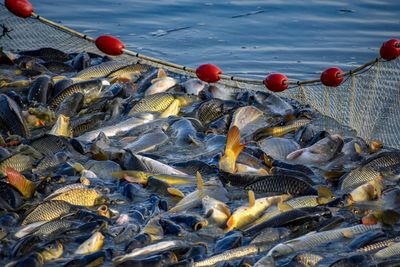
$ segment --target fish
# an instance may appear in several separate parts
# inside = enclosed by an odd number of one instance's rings
[[[216,266],[217,263],[233,260],[242,258],[246,256],[256,255],[260,251],[260,247],[256,245],[247,245],[249,246],[244,246],[237,248],[232,249],[210,257],[200,261],[194,262],[193,266],[197,267],[201,267]]]
[[[99,136],[100,133],[102,133],[107,137],[112,137],[122,133],[127,132],[133,129],[134,128],[150,122],[155,118],[151,117],[146,118],[142,118],[132,117],[122,121],[114,125],[106,126],[84,133],[80,135],[75,138],[79,141],[86,142],[90,142],[92,141]]]
[[[129,65],[129,63],[122,61],[109,61],[100,64],[88,67],[82,70],[75,75],[74,78],[80,80],[87,80],[105,77],[112,73],[113,72],[118,70],[128,65]]]
[[[291,114],[295,113],[294,112],[294,110],[293,106],[288,103],[280,97],[274,94],[265,92],[258,91],[254,93],[254,106],[255,106],[260,109],[264,112],[268,114],[271,114],[283,116]]]
[[[58,136],[47,134],[44,135],[34,139],[30,140],[29,145],[36,150],[42,154],[48,156],[53,156],[59,152],[62,151],[66,152],[68,154],[74,154],[75,150],[74,149],[69,142],[67,138],[60,136]]]
[[[168,211],[171,213],[175,213],[188,210],[202,205],[202,200],[205,196],[209,196],[223,202],[227,202],[227,191],[222,185],[220,181],[213,179],[203,183],[203,180],[201,175],[198,171],[196,175],[197,181],[197,190],[194,191],[188,194],[182,199],[173,207]]]
[[[34,193],[35,193],[36,185],[31,181],[26,178],[20,173],[14,169],[10,167],[5,167],[5,173],[7,177],[7,181],[15,188],[19,191],[24,198],[25,199],[30,199],[32,198]]]
[[[379,198],[382,194],[382,190],[384,189],[383,178],[382,176],[377,176],[373,180],[362,185],[361,185],[350,192],[349,195],[348,201],[350,204],[356,202],[374,200]]]
[[[38,77],[34,80],[30,86],[28,96],[28,101],[31,103],[35,103],[46,104],[49,96],[51,95],[52,84],[51,77],[47,75],[43,75]]]
[[[21,225],[25,225],[40,221],[49,221],[54,220],[73,211],[74,209],[73,205],[61,200],[52,200],[41,203],[28,212],[24,219],[22,220]]]
[[[132,158],[131,159],[132,163],[131,164],[136,167],[135,168],[136,170],[151,173],[170,175],[180,175],[187,176],[189,175],[185,172],[181,171],[169,165],[163,163],[154,159],[137,154],[131,154]]]
[[[152,94],[161,93],[167,91],[168,89],[172,87],[176,84],[176,80],[172,78],[167,76],[166,72],[162,69],[159,69],[157,74],[157,78],[152,80],[152,84],[145,92],[145,96],[154,95]]]
[[[199,93],[207,87],[207,83],[195,78],[191,78],[193,79],[189,79],[181,84],[181,85],[184,89],[185,93],[189,94],[198,95],[199,95]]]
[[[219,161],[219,169],[229,173],[235,173],[237,169],[236,164],[236,162],[237,158],[242,150],[243,150],[244,146],[243,144],[240,144],[240,131],[236,126],[232,126],[229,131],[227,136],[227,140],[225,148],[224,154]]]
[[[106,201],[105,199],[97,190],[89,188],[83,187],[79,187],[77,188],[73,188],[69,190],[62,192],[52,196],[49,200],[59,200],[67,202],[73,205],[82,206],[88,206],[88,207],[102,204]]]
[[[21,109],[13,99],[4,94],[0,94],[0,128],[8,132],[27,138],[29,138],[31,134],[26,122],[22,114]]]
[[[105,237],[104,236],[101,232],[95,232],[91,237],[84,242],[76,249],[74,253],[82,255],[83,254],[90,254],[99,251],[103,246]]]
[[[66,137],[68,138],[72,138],[73,132],[72,133],[72,128],[70,122],[70,118],[61,114],[62,115],[59,115],[55,124],[51,130],[50,129],[49,134]]]
[[[62,256],[64,249],[64,247],[61,241],[57,240],[55,240],[47,243],[38,249],[37,253],[41,255],[44,261],[44,262],[51,261],[57,259]]]
[[[286,161],[287,156],[291,153],[295,151],[300,149],[300,147],[294,140],[278,137],[271,137],[262,140],[258,142],[258,144],[264,153],[275,160]]]
[[[309,147],[297,150],[287,155],[286,159],[292,161],[300,162],[306,164],[319,164],[325,162],[327,162],[333,158],[336,154],[340,152],[343,146],[343,138],[339,135],[331,135],[319,141],[313,145]]]
[[[124,66],[118,69],[113,71],[105,76],[107,78],[113,80],[124,80],[128,81],[137,82],[139,78],[143,75],[147,73],[151,70],[151,66],[143,64],[129,64],[131,65]]]
[[[299,237],[299,238],[289,240],[278,244],[270,250],[267,254],[267,256],[271,256],[274,258],[282,257],[289,254],[294,253],[298,251],[310,248],[330,242],[332,242],[344,237],[348,237],[351,238],[355,235],[361,234],[371,230],[375,230],[381,227],[376,225],[371,226],[361,225],[355,225],[346,228],[342,228],[314,233]]]
[[[208,125],[210,122],[214,121],[219,118],[223,115],[226,108],[224,106],[224,101],[214,98],[209,100],[202,103],[198,108],[196,112],[196,116],[204,125]]]
[[[195,128],[189,120],[184,118],[182,118],[178,120],[174,122],[173,122],[169,129],[171,132],[171,136],[176,139],[175,143],[180,146],[182,146],[190,144],[194,144],[198,145],[199,141],[197,141],[197,132]]]
[[[370,158],[363,162],[361,166],[351,171],[347,174],[342,177],[341,180],[340,188],[342,191],[349,190],[353,189],[364,183],[368,182],[379,176],[380,176],[380,168],[388,167],[399,164],[400,160],[400,153],[395,151],[393,152],[382,152]]]
[[[271,176],[264,176],[255,181],[250,183],[244,187],[246,191],[247,190],[252,190],[256,192],[263,193],[276,193],[296,195],[308,195],[317,194],[317,191],[307,182],[294,176],[288,175],[273,175]]]
[[[81,109],[83,108],[84,100],[84,94],[83,94],[79,92],[71,95],[67,97],[61,102],[59,106],[56,110],[55,112],[59,117],[59,115],[63,115],[67,117],[72,117],[78,114]]]
[[[236,109],[232,117],[231,123],[230,127],[235,126],[239,129],[242,137],[250,136],[254,132],[262,125],[265,125],[269,123],[269,117],[265,116],[263,112],[257,108],[253,106],[246,106]]]
[[[79,82],[73,84],[61,91],[56,95],[48,101],[48,105],[51,110],[55,111],[66,98],[76,93],[81,93],[85,95],[85,101],[87,101],[94,97],[98,97],[102,89],[106,86],[110,85],[109,81],[102,79],[97,79],[95,80],[91,80]]]
[[[188,243],[187,245],[184,241],[178,240],[171,240],[169,241],[163,241],[159,242],[140,248],[135,249],[126,255],[118,256],[112,259],[113,265],[118,265],[125,261],[139,257],[143,258],[143,257],[147,255],[151,255],[156,253],[160,253],[164,251],[173,251],[178,249],[187,248],[188,248]]]
[[[213,222],[218,226],[220,227],[224,227],[225,226],[228,219],[231,215],[231,212],[227,204],[226,204],[207,195],[202,198],[202,204],[204,212],[205,217],[209,220]]]
[[[0,163],[0,174],[4,175],[7,173],[5,172],[7,167],[10,167],[19,172],[23,172],[32,168],[35,159],[29,155],[27,155],[22,153],[19,153],[12,155],[7,158],[2,160]]]
[[[140,136],[138,139],[133,142],[130,143],[123,147],[124,150],[129,151],[132,153],[136,153],[145,152],[153,150],[167,142],[169,138],[168,137],[161,129],[160,131],[149,133],[145,135]]]
[[[132,116],[136,113],[145,112],[162,112],[170,106],[175,99],[175,98],[172,94],[168,93],[160,93],[158,94],[153,94],[143,98],[136,103],[134,105],[130,111],[129,111],[128,115]]]
[[[166,182],[171,185],[180,185],[195,184],[197,180],[196,181],[196,177],[188,175],[175,175],[151,173],[142,171],[128,170],[124,170],[122,171],[117,171],[112,173],[113,177],[121,179],[127,176],[135,178],[137,178],[139,183],[147,183],[148,177],[152,176],[158,179]]]
[[[36,50],[32,50],[22,51],[18,54],[23,55],[35,57],[39,58],[45,61],[55,61],[64,62],[70,59],[70,56],[62,51],[53,48],[47,47],[43,48],[40,48]]]
[[[297,119],[299,120],[294,120],[288,123],[287,125],[283,126],[275,126],[271,127],[269,126],[261,128],[254,132],[253,136],[253,140],[258,141],[259,141],[267,137],[273,136],[274,137],[280,137],[292,132],[304,126],[308,125],[311,121],[307,119]]]
[[[230,231],[236,228],[240,229],[241,228],[249,224],[255,220],[260,216],[262,212],[272,205],[276,204],[289,199],[291,196],[287,194],[269,197],[263,198],[255,199],[254,192],[248,190],[249,202],[247,206],[242,206],[235,210],[228,220],[226,224],[227,226],[226,231]]]
[[[375,258],[380,259],[386,258],[395,257],[400,255],[400,242],[395,242],[389,245],[389,246],[378,251],[373,255]]]
[[[88,53],[86,52],[82,52],[78,54],[72,59],[72,60],[71,64],[75,70],[80,71],[89,67],[90,67],[91,59]]]

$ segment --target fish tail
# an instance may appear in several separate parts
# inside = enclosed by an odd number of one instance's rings
[[[32,197],[36,188],[35,184],[31,181],[25,178],[24,176],[14,169],[10,167],[6,167],[5,170],[8,182],[18,190],[24,197],[28,199]]]
[[[240,131],[238,127],[237,126],[233,126],[229,131],[227,138],[227,141],[225,150],[225,154],[229,154],[232,153],[233,157],[232,156],[232,160],[236,161],[237,158],[245,146],[244,144],[240,144]]]

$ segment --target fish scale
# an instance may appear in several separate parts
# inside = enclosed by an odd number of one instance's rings
[[[44,224],[38,227],[33,233],[33,235],[40,236],[49,236],[61,231],[69,229],[73,224],[73,222],[65,220],[57,220],[55,221],[51,221]]]
[[[346,190],[355,188],[367,182],[371,181],[380,175],[379,168],[392,166],[393,165],[400,164],[400,152],[385,152],[380,154],[379,154],[377,158],[374,158],[364,165],[360,167],[353,170],[349,173],[343,178],[341,186],[341,190]]]
[[[386,258],[398,256],[400,255],[400,242],[398,242],[393,244],[392,244],[385,248],[380,250],[373,255],[377,258]]]
[[[158,93],[156,94],[150,95],[145,97],[140,100],[133,106],[128,115],[132,115],[136,113],[143,112],[159,112],[163,111],[171,105],[171,104],[175,99],[175,98],[172,94],[166,93]]]
[[[327,231],[319,232],[313,234],[309,234],[298,238],[287,241],[280,244],[285,244],[293,249],[293,251],[297,251],[315,247],[317,247],[322,244],[336,240],[340,239],[340,238],[344,237],[344,233],[347,232],[350,234],[355,235],[363,233],[372,230],[380,228],[380,226],[376,225],[364,225],[360,224],[355,226]]]
[[[5,174],[5,168],[7,167],[11,167],[19,172],[22,172],[31,169],[34,162],[34,160],[29,156],[21,154],[15,154],[1,161],[0,166],[0,172],[1,174]]]
[[[49,104],[49,108],[54,111],[55,110],[59,107],[62,102],[68,97],[76,93],[81,93],[85,94],[86,91],[91,90],[98,88],[99,92],[102,86],[102,81],[100,80],[87,80],[89,81],[85,81],[73,84],[62,91],[60,92],[50,100]]]
[[[50,200],[52,201],[47,201],[40,204],[33,209],[28,214],[24,219],[21,224],[24,225],[40,221],[50,221],[58,218],[63,215],[65,215],[72,211],[74,206],[64,201],[58,200]]]
[[[215,120],[223,115],[223,106],[224,102],[222,100],[216,99],[212,99],[210,100],[205,102],[200,105],[197,111],[197,116],[200,121],[204,124],[207,124]]]
[[[193,267],[203,267],[214,266],[218,263],[223,261],[227,261],[236,259],[251,255],[257,254],[261,249],[261,247],[257,245],[247,245],[249,246],[241,247],[237,248],[226,251],[222,253],[194,263]]]
[[[111,78],[125,75],[130,75],[135,74],[136,77],[137,75],[137,79],[136,80],[140,78],[141,75],[145,73],[150,71],[152,68],[152,67],[148,65],[138,64],[134,64],[132,65],[124,66],[114,71],[113,71],[107,75],[107,78]]]
[[[104,77],[117,70],[129,65],[129,63],[121,61],[110,61],[102,63],[101,64],[89,67],[79,72],[75,75],[75,78],[82,79],[90,79]]]
[[[70,190],[69,190],[56,195],[55,196],[50,198],[52,200],[62,200],[67,202],[73,205],[84,206],[95,206],[98,202],[98,201],[101,196],[99,192],[94,189],[86,188],[75,188]]]
[[[298,195],[317,194],[316,190],[312,188],[312,186],[308,183],[295,177],[290,176],[286,175],[275,175],[271,176],[265,176],[245,186],[245,190],[252,190],[256,192],[265,193],[288,193],[294,195]]]
[[[70,151],[68,152],[74,151],[72,147],[69,143],[67,139],[63,137],[47,134],[45,135],[32,141],[31,141],[30,145],[35,149],[45,155],[49,155],[51,156],[55,154],[60,151]]]
[[[303,264],[301,265],[303,266],[316,266],[320,261],[324,259],[322,256],[316,254],[310,253],[303,253],[296,255],[293,260],[294,261],[297,263]]]
[[[381,241],[366,245],[358,249],[357,248],[357,252],[370,252],[378,250],[385,248],[391,244],[395,242],[399,242],[400,241],[400,237],[396,237],[394,238],[393,238]]]

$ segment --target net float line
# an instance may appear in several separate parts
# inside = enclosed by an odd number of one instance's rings
[[[343,82],[345,78],[356,75],[365,69],[374,65],[382,61],[389,61],[397,58],[400,54],[400,40],[396,39],[392,39],[383,43],[380,49],[380,57],[375,59],[360,66],[345,72],[338,68],[334,67],[329,68],[323,71],[319,79],[296,81],[289,80],[284,74],[278,73],[269,74],[264,80],[248,78],[226,75],[216,66],[212,64],[204,64],[195,69],[164,60],[144,55],[134,51],[126,49],[124,44],[118,38],[108,35],[99,36],[95,39],[85,34],[81,33],[36,14],[33,10],[32,4],[27,0],[5,0],[4,4],[8,9],[11,12],[15,15],[23,18],[32,17],[46,24],[96,44],[97,48],[104,53],[109,55],[116,56],[126,54],[147,61],[183,71],[197,76],[200,80],[211,83],[217,82],[220,80],[226,80],[256,85],[260,85],[264,84],[270,91],[277,92],[281,92],[288,89],[290,85],[294,85],[291,88],[312,84],[322,84],[329,87],[337,87]]]

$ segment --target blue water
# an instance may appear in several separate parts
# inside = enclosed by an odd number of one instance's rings
[[[76,30],[84,32],[93,37],[104,34],[112,34],[123,40],[128,48],[151,56],[158,57],[193,67],[203,63],[213,63],[218,65],[225,73],[229,74],[263,78],[269,72],[282,72],[294,79],[316,78],[327,67],[334,65],[346,70],[376,57],[381,43],[389,38],[400,38],[400,0],[316,1],[285,1],[281,0],[259,1],[222,1],[212,0],[204,1],[182,0],[141,1],[127,0],[57,0],[32,0],[36,12],[43,16],[60,22]]]

